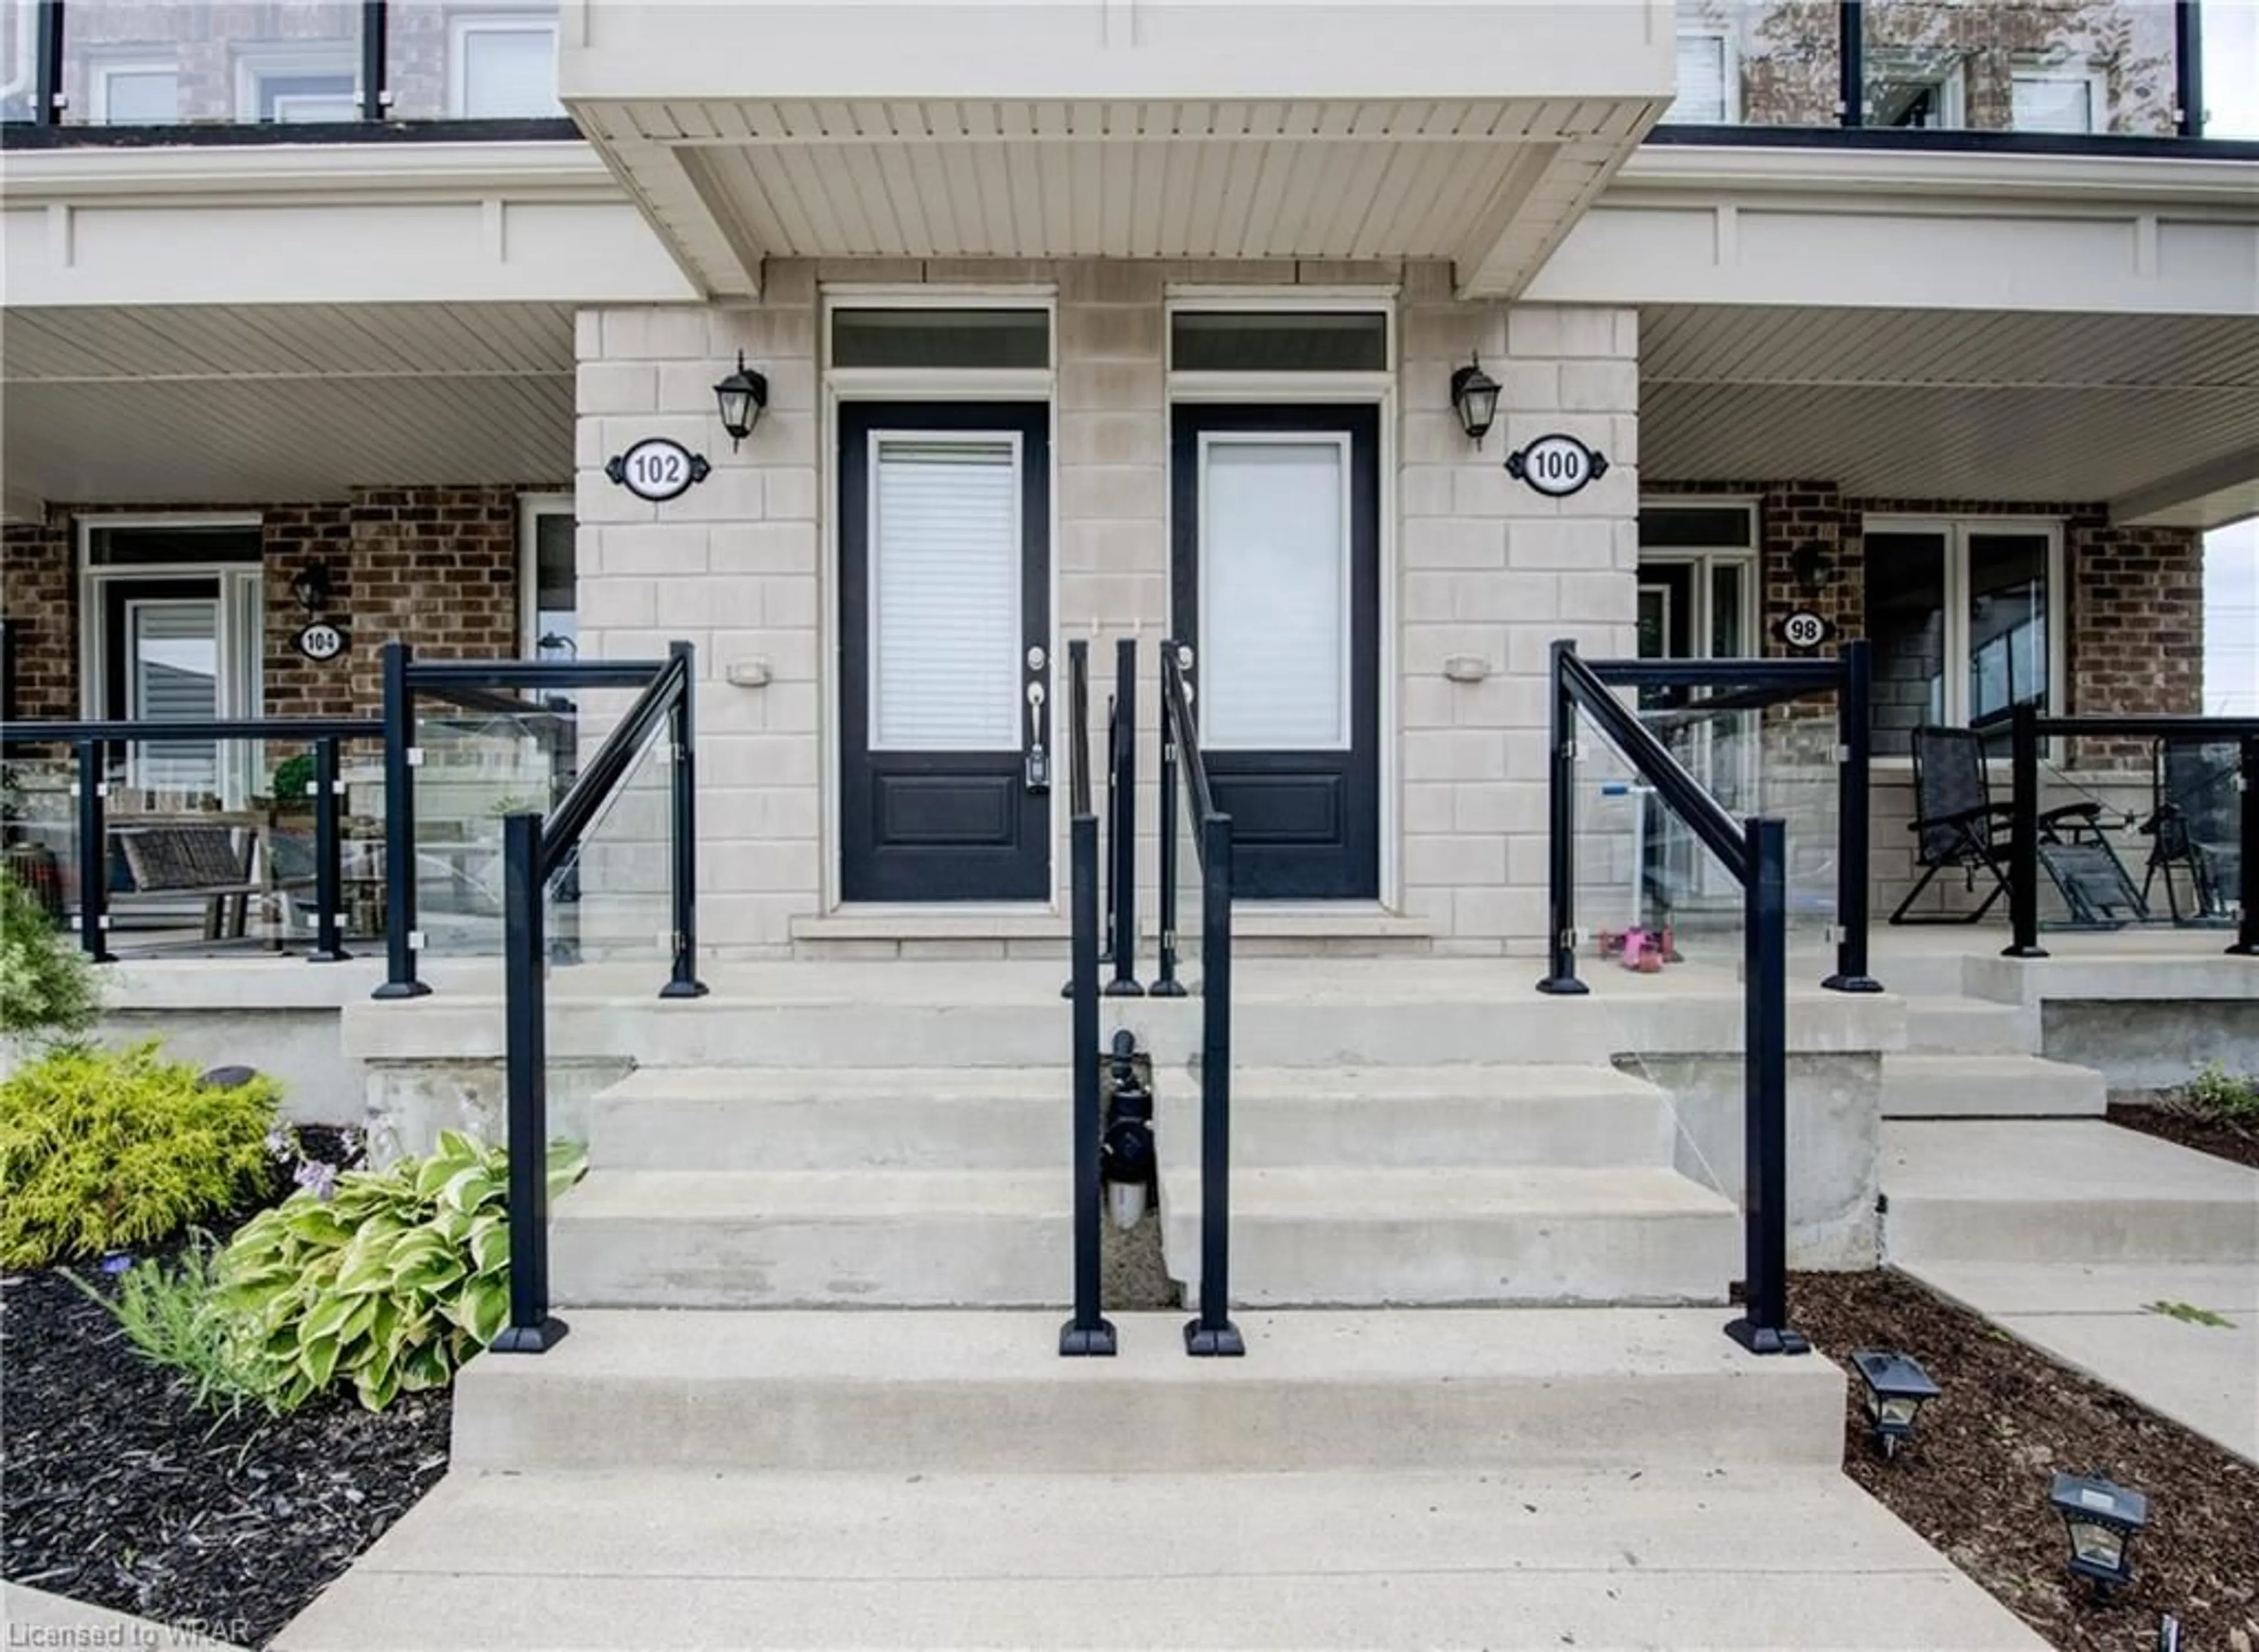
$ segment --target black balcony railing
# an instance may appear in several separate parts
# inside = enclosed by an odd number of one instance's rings
[[[1561,919],[1571,911],[1575,872],[1575,733],[1580,712],[1739,884],[1743,895],[1744,1095],[1744,1313],[1727,1327],[1728,1335],[1757,1353],[1805,1353],[1809,1344],[1787,1325],[1786,1121],[1786,842],[1782,821],[1755,816],[1738,823],[1614,694],[1601,670],[1584,662],[1565,640],[1552,646],[1553,754],[1550,775],[1550,890],[1556,924],[1550,972],[1538,991],[1579,995],[1589,990],[1575,976],[1572,930]],[[1714,662],[1720,666],[1778,665],[1821,662]]]

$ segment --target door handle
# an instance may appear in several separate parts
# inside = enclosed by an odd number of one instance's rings
[[[1029,793],[1040,794],[1048,791],[1050,784],[1049,759],[1044,739],[1043,715],[1048,694],[1042,681],[1030,681],[1025,688],[1029,709],[1030,742],[1025,758],[1025,786]]]

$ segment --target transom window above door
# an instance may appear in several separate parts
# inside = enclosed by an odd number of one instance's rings
[[[1380,309],[1329,310],[1299,307],[1261,310],[1184,307],[1172,310],[1170,319],[1170,367],[1173,372],[1308,373],[1386,371],[1389,365],[1389,317]]]
[[[1870,518],[1864,530],[1866,632],[1873,645],[1874,751],[1878,755],[1910,755],[1912,730],[1925,723],[1962,726],[1989,721],[2025,701],[2049,707],[2060,670],[2062,580],[2060,524],[2006,521],[1915,521]]]
[[[920,308],[844,305],[833,310],[830,318],[830,365],[836,368],[949,369],[1045,369],[1051,363],[1051,316],[1045,309],[1006,307]]]

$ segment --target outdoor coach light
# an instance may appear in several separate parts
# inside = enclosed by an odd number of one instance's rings
[[[331,576],[326,562],[317,560],[305,565],[292,579],[290,590],[306,613],[312,615],[329,605],[332,595]]]
[[[1450,381],[1450,399],[1465,433],[1479,448],[1495,420],[1500,387],[1480,368],[1479,354],[1471,357],[1471,363],[1454,371]]]
[[[2089,1579],[2103,1599],[2131,1579],[2129,1557],[2131,1540],[2146,1524],[2147,1498],[2141,1492],[2120,1487],[2101,1476],[2081,1477],[2057,1471],[2053,1477],[2049,1500],[2065,1521],[2071,1547],[2070,1569],[2073,1575]]]
[[[1896,1352],[1855,1351],[1850,1358],[1867,1391],[1865,1402],[1871,1435],[1885,1458],[1894,1456],[1900,1442],[1912,1435],[1920,1408],[1941,1392],[1919,1363]]]
[[[713,387],[719,404],[720,423],[732,439],[733,451],[752,434],[768,400],[768,385],[764,374],[747,368],[742,351],[738,352],[737,369]]]

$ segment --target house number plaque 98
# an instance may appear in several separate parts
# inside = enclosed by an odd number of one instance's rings
[[[692,453],[681,444],[665,438],[646,438],[633,444],[624,452],[611,459],[606,466],[606,475],[640,498],[657,503],[676,498],[710,474],[711,466],[702,455]]]

